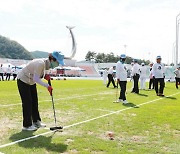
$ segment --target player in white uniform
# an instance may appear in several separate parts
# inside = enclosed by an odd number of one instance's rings
[[[150,73],[149,78],[149,90],[151,90],[151,86],[153,90],[154,88],[154,80],[152,72],[152,69],[153,63],[150,63],[150,67],[149,72]]]
[[[112,82],[112,83],[115,89],[117,86],[115,85],[114,76],[114,70],[117,68],[114,66],[112,67],[110,67],[108,71],[108,81],[107,88],[108,88],[111,82]]]
[[[161,63],[161,58],[162,60],[161,56],[157,56],[156,61],[157,62],[153,65],[152,70],[153,77],[154,79],[155,89],[157,96],[164,96],[163,92],[164,90],[165,82],[164,84],[165,72],[164,64]],[[160,88],[159,88],[158,84],[159,85],[160,82]]]
[[[11,68],[9,64],[8,67],[6,70],[6,80],[10,81],[8,80],[10,80],[11,72],[12,69]]]
[[[107,77],[108,73],[106,68],[103,72],[103,82],[106,86],[107,82]]]
[[[1,64],[0,69],[0,77],[1,75],[0,82],[2,77],[2,81],[4,81],[4,73],[3,64]]]
[[[176,76],[175,78],[176,82],[176,87],[178,90],[178,85],[180,85],[180,65],[174,72]]]
[[[125,53],[124,55],[123,53],[120,57],[120,61],[117,62],[116,67],[116,76],[118,83],[119,84],[121,89],[120,94],[120,96],[117,102],[122,102],[123,104],[127,104],[128,102],[126,99],[125,93],[126,93],[127,77],[127,69],[124,63],[125,63],[126,57]]]
[[[18,70],[16,66],[15,65],[14,69],[12,69],[13,80],[15,80],[17,76],[18,72]]]
[[[131,91],[133,90],[134,86],[134,82],[132,72],[132,70],[134,63],[133,61],[131,64],[132,67],[130,71],[130,82],[132,82],[132,86]]]
[[[37,83],[47,88],[47,89],[52,96],[52,92],[53,88],[50,85],[46,83],[40,79],[44,77],[47,81],[48,79],[49,81],[50,77],[49,75],[45,75],[45,71],[56,67],[60,65],[58,64],[64,65],[63,58],[64,60],[64,55],[62,55],[62,53],[55,51],[53,53],[49,55],[48,59],[37,59],[33,60],[26,65],[18,74],[17,79],[17,83],[22,102],[23,114],[23,129],[21,130],[33,131],[37,130],[40,127],[45,127],[46,125],[41,123],[41,120],[40,115],[38,109],[38,96],[36,87],[36,83]]]
[[[134,59],[134,64],[132,68],[132,73],[134,84],[132,91],[132,93],[136,93],[139,94],[139,88],[138,83],[140,75],[140,67],[138,63],[136,62],[138,62],[137,59]]]
[[[146,71],[147,71],[146,67],[144,63],[141,64],[140,73],[140,89],[141,89],[145,90],[146,76]]]

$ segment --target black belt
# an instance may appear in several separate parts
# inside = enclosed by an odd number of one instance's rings
[[[138,73],[134,74],[134,76],[140,75],[141,74],[136,74]]]

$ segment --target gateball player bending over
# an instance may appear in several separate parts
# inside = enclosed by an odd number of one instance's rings
[[[46,87],[50,94],[52,95],[52,92],[53,88],[48,84],[42,81],[41,78],[43,78],[47,80],[51,80],[50,79],[49,75],[45,74],[46,70],[52,69],[58,66],[60,65],[58,64],[64,65],[63,58],[64,60],[64,54],[63,56],[61,52],[54,51],[54,52],[48,55],[50,56],[46,59],[35,59],[28,63],[26,67],[24,67],[18,75],[17,78],[17,83],[22,102],[23,116],[23,126],[22,130],[30,131],[34,131],[41,127],[45,127],[46,125],[42,123],[38,109],[38,96],[36,87],[36,83],[40,84],[42,86]]]
[[[112,81],[112,83],[115,89],[117,86],[115,85],[114,78],[114,70],[117,68],[114,66],[112,67],[110,67],[108,71],[108,82],[107,87],[108,89],[110,84]]]

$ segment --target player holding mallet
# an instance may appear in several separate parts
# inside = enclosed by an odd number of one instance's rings
[[[45,127],[46,125],[41,122],[41,120],[38,108],[38,96],[37,92],[36,83],[37,83],[46,88],[52,96],[52,92],[53,88],[49,84],[42,81],[41,79],[43,78],[49,81],[50,77],[49,75],[45,74],[45,72],[51,68],[52,69],[58,66],[60,65],[58,64],[64,65],[63,58],[64,60],[64,55],[60,52],[55,51],[52,53],[48,55],[50,56],[46,59],[35,59],[28,63],[26,67],[24,67],[18,75],[17,78],[17,82],[19,93],[21,97],[22,102],[23,118],[23,126],[22,130],[29,131],[34,131],[41,127]]]

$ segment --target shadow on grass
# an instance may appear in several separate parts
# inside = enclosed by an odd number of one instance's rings
[[[54,134],[48,137],[44,136],[40,136],[36,138],[28,140],[29,141],[26,141],[18,143],[19,146],[22,147],[32,149],[37,148],[42,149],[40,148],[45,148],[47,151],[51,153],[52,152],[56,152],[61,153],[66,151],[67,149],[67,145],[60,143],[56,144],[51,142],[52,138]],[[21,131],[21,132],[14,134],[10,137],[10,140],[14,142],[18,140],[19,140],[30,137],[34,136],[33,133],[34,132]]]
[[[128,107],[139,108],[139,106],[137,106],[133,103],[126,103],[128,104],[123,104],[123,106]]]
[[[168,97],[165,96],[164,98],[175,100],[178,98],[167,96]]]
[[[136,94],[140,96],[148,97],[148,95],[139,93],[140,94]]]

